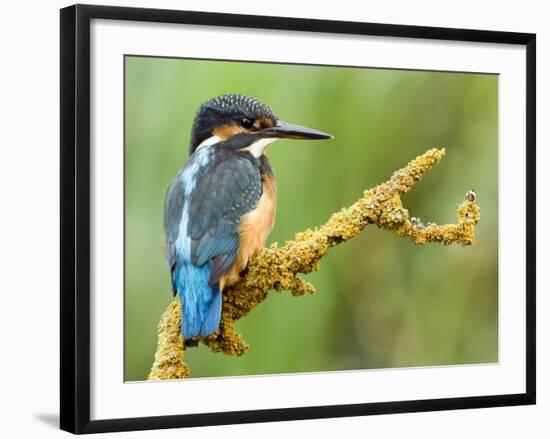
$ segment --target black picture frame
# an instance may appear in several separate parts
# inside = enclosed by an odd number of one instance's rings
[[[535,260],[536,254],[535,193],[535,150],[536,34],[474,30],[306,19],[104,6],[75,5],[60,10],[60,57],[61,205],[61,275],[60,301],[61,313],[60,428],[76,434],[150,429],[337,417],[535,404],[536,399],[535,302]],[[90,23],[91,19],[122,20],[297,31],[445,40],[522,45],[526,47],[526,159],[527,164],[526,225],[526,361],[525,393],[500,395],[307,407],[215,413],[188,414],[120,419],[90,420],[90,145]]]

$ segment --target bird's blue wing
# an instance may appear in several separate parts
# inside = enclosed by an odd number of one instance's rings
[[[252,160],[241,154],[231,153],[223,156],[223,160],[213,160],[203,174],[190,196],[188,210],[188,235],[191,239],[191,260],[194,265],[201,266],[209,262],[213,265],[209,281],[211,285],[216,284],[220,279],[231,267],[236,257],[239,245],[239,229],[242,216],[254,209],[262,194],[262,183],[259,168]]]
[[[233,266],[239,247],[239,229],[242,216],[254,208],[262,194],[262,184],[259,169],[253,158],[235,152],[219,150],[209,147],[195,152],[173,181],[166,194],[164,213],[166,260],[171,272],[172,291],[180,295],[182,306],[182,333],[186,339],[201,335],[208,335],[219,327],[222,303],[219,279]]]
[[[176,296],[177,290],[174,280],[173,273],[176,266],[177,259],[176,248],[176,241],[178,237],[180,223],[182,215],[185,200],[184,189],[181,183],[181,171],[172,182],[167,191],[164,206],[164,219],[165,241],[165,252],[166,262],[171,272],[172,286],[172,292]]]

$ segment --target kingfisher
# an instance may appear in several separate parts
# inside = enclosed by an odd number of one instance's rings
[[[271,108],[254,98],[237,94],[225,94],[208,100],[198,108],[192,127],[188,160],[173,179],[166,193],[164,207],[165,257],[170,273],[172,293],[179,296],[182,309],[182,334],[185,340],[213,334],[219,327],[221,315],[223,291],[235,283],[255,253],[263,248],[274,223],[276,208],[276,183],[273,170],[265,154],[270,144],[279,139],[331,139],[331,134],[280,121]]]

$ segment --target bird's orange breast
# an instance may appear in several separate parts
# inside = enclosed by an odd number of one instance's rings
[[[274,224],[276,209],[276,184],[274,178],[268,175],[262,175],[262,182],[263,192],[255,208],[243,216],[240,223],[239,235],[240,241],[236,259],[228,273],[220,279],[220,290],[235,283],[239,278],[239,273],[245,269],[252,256],[258,251],[264,248],[268,236]]]

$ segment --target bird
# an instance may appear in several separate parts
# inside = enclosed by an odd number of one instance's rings
[[[181,332],[184,340],[207,336],[218,330],[221,317],[223,291],[235,283],[255,253],[262,249],[274,224],[276,208],[276,184],[274,172],[266,155],[269,145],[279,139],[329,139],[334,136],[323,132],[281,121],[270,107],[254,98],[238,94],[226,94],[206,100],[197,110],[191,131],[188,160],[173,179],[166,192],[164,204],[164,245],[165,259],[169,269],[172,293],[180,298],[182,315]]]

